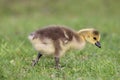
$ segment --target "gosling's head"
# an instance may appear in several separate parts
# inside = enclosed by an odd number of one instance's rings
[[[79,35],[83,36],[84,39],[89,42],[96,45],[97,47],[101,48],[100,41],[100,34],[97,30],[93,29],[83,29],[78,32],[79,34]]]

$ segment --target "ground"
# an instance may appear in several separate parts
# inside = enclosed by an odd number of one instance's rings
[[[95,2],[93,1],[95,0],[89,1],[84,1],[82,5],[82,3],[80,3],[82,7],[78,8],[80,6],[77,2],[77,0],[74,0],[76,4],[72,4],[72,0],[68,1],[69,3],[60,1],[58,5],[54,5],[57,7],[52,6],[53,4],[47,5],[53,8],[55,8],[51,11],[48,6],[42,12],[38,12],[36,8],[37,7],[36,5],[30,6],[27,7],[30,8],[34,8],[30,10],[26,8],[28,4],[27,0],[22,5],[23,1],[21,1],[21,3],[16,2],[12,3],[7,3],[7,7],[2,7],[1,9],[0,16],[1,14],[0,23],[0,80],[120,80],[120,36],[119,38],[120,30],[120,19],[119,10],[118,12],[119,7],[118,5],[120,2],[115,1],[113,5],[112,0],[108,1],[109,2],[104,5],[102,1],[103,0],[99,0]],[[64,55],[60,60],[62,68],[59,70],[54,69],[54,58],[51,56],[42,56],[41,59],[38,64],[34,67],[31,66],[31,64],[32,60],[36,57],[37,53],[33,48],[28,39],[27,38],[29,34],[30,33],[35,30],[42,27],[51,24],[57,24],[69,26],[71,28],[75,30],[83,29],[84,28],[91,27],[95,28],[99,30],[101,34],[101,44],[102,48],[100,49],[96,47],[96,46],[89,43],[87,43],[87,44],[83,50],[71,50]],[[62,8],[66,6],[65,10]],[[2,3],[6,4],[5,3],[4,0]],[[87,8],[85,4],[89,6]],[[54,10],[57,11],[54,14]],[[44,1],[41,3],[45,3]],[[37,4],[37,2],[34,3]],[[32,5],[32,3],[29,4]],[[70,7],[73,6],[75,7]],[[48,11],[50,12],[45,12]]]

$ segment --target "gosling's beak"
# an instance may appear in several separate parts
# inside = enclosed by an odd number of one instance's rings
[[[99,41],[98,41],[94,44],[98,47],[101,48],[101,45]]]

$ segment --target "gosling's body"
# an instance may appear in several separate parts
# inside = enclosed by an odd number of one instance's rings
[[[55,26],[49,26],[46,28],[40,29],[34,32],[29,35],[29,39],[32,44],[37,51],[39,52],[37,57],[35,61],[33,62],[33,66],[37,63],[39,59],[43,54],[48,55],[54,55],[56,64],[56,68],[60,67],[59,66],[58,63],[59,65],[59,58],[65,54],[65,52],[69,50],[70,49],[83,49],[86,43],[87,36],[89,35],[89,31],[91,34],[91,30],[92,31],[97,31],[93,29],[84,29],[77,32],[68,28],[60,26],[53,25]],[[96,32],[96,36],[98,33]],[[90,42],[93,43],[95,42]]]
[[[62,56],[65,52],[71,48],[77,49],[81,49],[83,48],[85,44],[85,40],[81,37],[79,37],[79,35],[74,31],[64,27],[52,26],[52,27],[50,26],[48,27],[43,29],[37,30],[39,31],[33,32],[30,36],[29,34],[29,38],[34,47],[37,51],[43,53],[41,54],[45,54],[49,55],[52,54],[56,56],[55,54],[55,50],[57,52],[58,50],[59,52],[58,56]]]

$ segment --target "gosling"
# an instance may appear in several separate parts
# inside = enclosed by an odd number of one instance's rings
[[[90,42],[90,43],[94,44],[98,47],[101,48],[100,41],[99,43],[100,39],[100,35],[98,31],[94,29],[90,28],[88,29],[84,29],[77,31],[75,31],[71,29],[67,28],[63,26],[56,25],[53,25],[49,26],[45,27],[47,28],[43,28],[31,33],[28,37],[28,38],[37,52],[38,52],[38,54],[35,60],[33,60],[32,66],[35,66],[38,62],[42,55],[53,55],[55,59],[55,68],[59,69],[60,65],[59,67],[59,60],[62,55],[63,57],[63,54],[70,49],[76,49],[80,50],[83,49],[86,43],[86,41]]]

